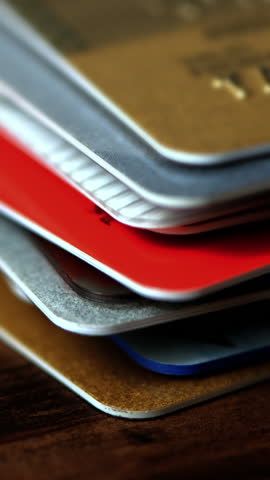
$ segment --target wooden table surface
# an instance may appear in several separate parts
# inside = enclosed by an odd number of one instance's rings
[[[143,479],[220,479],[233,480],[270,479],[270,381],[234,394],[159,419],[143,421],[130,421],[111,417],[97,410],[6,346],[0,345],[0,480],[51,479],[63,480],[100,479]]]

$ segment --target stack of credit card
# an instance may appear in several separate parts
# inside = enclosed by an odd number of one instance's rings
[[[97,407],[112,414],[132,418],[154,417],[270,377],[270,136],[268,124],[270,108],[270,54],[268,50],[270,19],[270,3],[266,0],[76,0],[47,0],[8,0],[0,2],[0,137],[1,159],[0,192],[0,267],[5,277],[0,286],[2,338]]]

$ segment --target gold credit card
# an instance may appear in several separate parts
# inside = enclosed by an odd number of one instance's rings
[[[204,158],[205,163],[222,156],[223,160],[246,150],[264,149],[269,145],[270,85],[270,3],[266,0],[78,0],[11,0],[11,4],[41,32],[69,61],[122,109],[139,129],[139,133],[169,158],[177,160]]]
[[[184,378],[170,377],[155,373],[142,368],[124,354],[110,339],[87,337],[74,334],[62,330],[54,325],[32,305],[22,302],[12,295],[0,278],[0,338],[16,349],[78,394],[98,408],[113,415],[131,418],[149,418],[159,416],[203,401],[265,379],[270,377],[270,362],[239,368],[223,373],[202,377],[188,377]]]

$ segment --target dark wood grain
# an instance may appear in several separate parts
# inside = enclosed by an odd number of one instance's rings
[[[100,412],[77,397],[71,392],[17,354],[0,343],[0,480],[51,479],[61,480],[102,479],[149,479],[159,480],[164,478],[177,479],[244,479],[270,479],[270,381],[254,387],[163,418],[149,421],[131,421],[114,418]]]

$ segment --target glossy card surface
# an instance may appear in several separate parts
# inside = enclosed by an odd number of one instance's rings
[[[0,281],[0,336],[2,340],[28,358],[33,362],[97,408],[112,415],[134,419],[152,418],[166,414],[230,392],[264,380],[270,376],[270,362],[238,369],[225,373],[205,377],[184,379],[167,377],[148,371],[137,365],[130,359],[109,339],[83,337],[61,330],[46,319],[36,308],[17,299],[8,290]]]
[[[269,323],[270,303],[263,303],[212,314],[195,319],[188,322],[174,322],[164,326],[153,327],[142,330],[122,334],[113,337],[115,342],[137,362],[144,367],[159,373],[174,375],[185,375],[208,374],[216,370],[221,370],[243,364],[249,361],[257,361],[270,358],[270,327]]]
[[[93,1],[81,0],[75,3],[71,0],[26,1],[12,0],[11,4],[56,47],[59,52],[89,81],[101,89],[120,109],[111,104],[103,97],[103,103],[159,152],[173,160],[192,163],[208,163],[235,159],[259,150],[269,149],[268,121],[269,117],[268,95],[269,91],[269,54],[267,47],[269,40],[270,8],[268,2],[263,0],[217,0],[213,2],[177,0],[103,0]]]
[[[112,219],[60,178],[51,174],[51,171],[17,146],[3,132],[0,139],[1,159],[0,193],[1,211],[32,230],[62,247],[139,293],[153,298],[167,300],[185,300],[192,299],[269,271],[270,259],[270,223],[241,227],[194,238],[186,238],[180,237],[170,238],[154,233],[136,230],[120,224]]]

